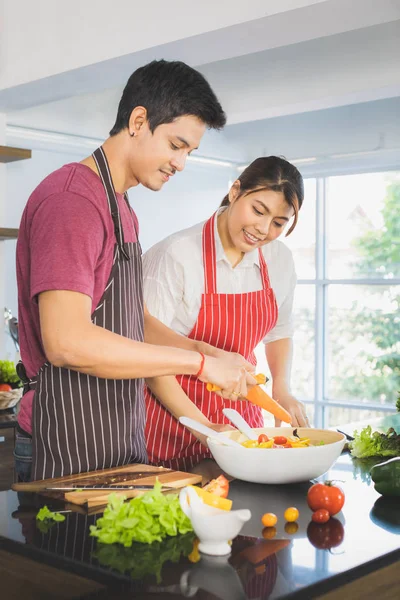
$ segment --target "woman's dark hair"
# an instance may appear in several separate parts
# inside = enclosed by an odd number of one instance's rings
[[[270,190],[284,193],[285,201],[294,209],[294,221],[285,236],[289,235],[294,229],[298,220],[298,213],[302,205],[304,197],[304,188],[303,179],[297,168],[286,160],[280,157],[272,156],[257,158],[244,170],[238,178],[240,182],[240,190],[238,198],[260,190]],[[229,195],[227,194],[224,198],[220,206],[229,206]]]
[[[164,60],[153,61],[146,65],[137,69],[130,77],[124,89],[119,105],[115,124],[110,132],[111,137],[128,127],[130,116],[135,107],[142,106],[147,109],[147,118],[152,132],[160,125],[164,123],[170,123],[180,116],[193,115],[197,117],[211,129],[222,129],[226,122],[226,116],[218,100],[207,81],[199,72],[180,61],[169,62]]]

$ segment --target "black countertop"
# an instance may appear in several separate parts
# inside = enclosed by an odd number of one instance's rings
[[[233,509],[249,508],[253,516],[233,543],[231,556],[224,558],[201,557],[195,564],[182,554],[179,559],[180,548],[187,554],[193,545],[190,536],[182,540],[172,538],[156,546],[139,545],[133,549],[111,546],[100,548],[89,534],[89,525],[95,522],[97,516],[78,512],[67,513],[64,523],[55,523],[48,532],[42,532],[36,527],[35,513],[44,500],[35,494],[26,496],[10,491],[0,493],[0,549],[19,557],[24,556],[37,561],[38,574],[43,563],[65,572],[74,573],[101,584],[101,591],[72,597],[91,598],[174,598],[193,597],[197,600],[209,599],[282,598],[311,599],[400,559],[400,499],[390,501],[376,493],[368,473],[372,463],[353,460],[348,453],[343,453],[333,468],[322,479],[340,480],[347,499],[342,512],[324,526],[310,525],[311,513],[305,498],[310,483],[274,486],[253,484],[237,481],[231,483],[229,496],[233,501]],[[279,518],[274,539],[264,539],[261,517],[265,512],[275,512]],[[300,512],[297,532],[284,524],[283,512],[288,506],[296,506]],[[400,430],[400,414],[387,417],[376,424],[382,428],[393,427]],[[354,426],[340,428],[351,434]],[[158,569],[160,573],[158,580],[154,574]]]
[[[12,428],[16,427],[18,418],[17,414],[14,408],[10,408],[12,409],[8,409],[0,410],[0,429],[5,428]]]

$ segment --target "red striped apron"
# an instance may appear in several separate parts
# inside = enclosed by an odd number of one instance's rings
[[[204,224],[202,239],[204,272],[204,291],[197,320],[188,338],[203,341],[223,350],[239,353],[256,366],[255,348],[258,344],[275,325],[278,317],[278,310],[275,295],[270,285],[267,266],[261,249],[259,249],[260,272],[263,286],[263,290],[240,294],[218,294],[216,276],[215,221],[217,217],[217,212]],[[150,463],[163,465],[176,469],[187,469],[192,467],[203,459],[211,456],[210,452],[184,427],[172,416],[146,387],[145,396],[147,412],[146,429],[147,450]],[[206,385],[194,376],[178,376],[177,379],[185,392],[207,418],[214,423],[229,423],[221,410],[226,407],[235,408],[252,427],[263,427],[262,410],[245,400],[235,401],[226,400],[214,393],[207,391]]]

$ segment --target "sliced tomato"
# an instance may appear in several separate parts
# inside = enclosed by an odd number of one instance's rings
[[[6,383],[1,383],[0,386],[0,391],[2,391],[7,392],[12,391],[12,386]]]
[[[288,443],[288,441],[286,437],[284,436],[277,436],[272,439],[274,439],[274,443],[278,445],[284,445]]]
[[[207,491],[203,488],[199,488],[198,486],[191,486],[201,498],[205,504],[224,510],[230,511],[232,506],[232,501],[227,498],[223,498]]]
[[[212,480],[205,486],[202,489],[217,496],[224,498],[227,498],[229,491],[229,482],[224,475],[221,475],[217,478]]]
[[[266,442],[270,441],[269,440],[268,436],[265,434],[260,434],[258,437],[258,443],[260,444]]]

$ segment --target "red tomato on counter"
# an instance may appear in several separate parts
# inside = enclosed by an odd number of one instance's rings
[[[260,434],[258,437],[258,441],[259,445],[261,443],[268,442],[269,440],[268,436],[265,434]]]
[[[229,482],[224,475],[220,475],[219,477],[210,481],[207,485],[203,487],[203,490],[223,498],[227,498],[229,491]]]
[[[317,483],[310,487],[308,491],[307,498],[308,505],[312,511],[316,511],[320,509],[325,509],[329,512],[330,516],[337,514],[343,507],[345,500],[345,496],[341,488],[332,484],[331,482],[325,482],[323,483]]]
[[[329,521],[330,517],[328,510],[324,509],[319,509],[313,513],[312,517],[312,521],[318,523],[325,523]]]

